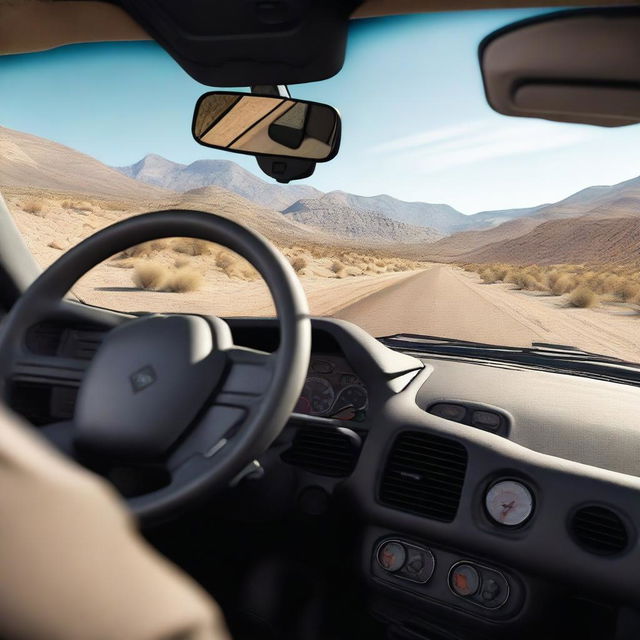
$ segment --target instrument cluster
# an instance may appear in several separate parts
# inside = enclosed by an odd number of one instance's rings
[[[363,421],[368,407],[368,395],[366,387],[344,358],[340,356],[323,355],[321,356],[312,356],[308,373],[302,393],[294,410],[296,413],[352,421]]]

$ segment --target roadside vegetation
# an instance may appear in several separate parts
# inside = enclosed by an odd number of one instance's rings
[[[172,238],[146,242],[127,249],[110,260],[110,266],[133,270],[132,280],[137,288],[158,291],[178,291],[183,292],[197,290],[202,284],[199,280],[209,272],[220,272],[231,279],[249,281],[257,280],[260,276],[256,270],[241,256],[223,247],[204,241],[185,238]],[[300,246],[296,245],[290,247],[279,247],[299,277],[342,278],[377,275],[408,271],[424,268],[424,264],[416,261],[389,256],[373,255],[356,251],[347,251],[319,245]],[[177,281],[189,280],[191,285],[178,286]]]
[[[488,264],[466,264],[458,265],[468,272],[477,273],[483,282],[487,284],[503,283],[510,284],[516,289],[556,296],[563,296],[567,305],[582,308],[589,308],[608,303],[623,303],[632,305],[640,310],[640,265],[591,265],[587,264],[573,265],[566,264],[543,266],[538,265],[518,266],[498,263]]]

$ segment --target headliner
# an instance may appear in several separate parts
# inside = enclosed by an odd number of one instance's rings
[[[2,16],[0,23],[0,55],[23,53],[44,50],[73,43],[112,41],[133,41],[150,39],[149,35],[121,8],[110,3],[93,0],[0,0],[0,9]],[[360,18],[425,12],[503,8],[513,8],[587,6],[597,6],[631,4],[639,4],[640,0],[625,3],[618,0],[365,0],[351,17]]]

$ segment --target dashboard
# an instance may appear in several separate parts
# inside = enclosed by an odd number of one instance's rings
[[[640,559],[640,426],[637,419],[640,387],[527,368],[393,352],[354,326],[328,319],[314,319],[314,349],[306,393],[315,393],[315,378],[323,377],[320,390],[339,383],[343,368],[367,393],[367,412],[357,424],[332,420],[331,391],[307,414],[297,413],[266,459],[296,468],[297,501],[318,490],[338,497],[361,524],[359,569],[378,617],[399,628],[413,629],[417,620],[428,629],[429,620],[442,620],[443,614],[454,625],[472,625],[481,637],[527,637],[532,623],[546,607],[570,619],[568,594],[579,593],[594,611],[613,602],[640,607],[640,573],[633,568]],[[325,362],[336,363],[332,374]],[[265,500],[271,490],[264,484]]]
[[[640,425],[638,421],[640,387],[526,368],[409,354],[391,350],[349,322],[313,318],[313,351],[303,393],[286,429],[259,461],[268,471],[260,482],[250,482],[252,519],[299,510],[301,505],[338,502],[358,525],[358,569],[376,615],[400,628],[419,618],[421,625],[444,615],[457,624],[472,625],[487,637],[525,637],[524,630],[542,601],[552,606],[575,592],[596,603],[615,603],[640,609]],[[99,330],[47,328],[31,337],[31,351],[63,356],[60,374],[54,368],[23,372],[12,401],[15,409],[40,406],[39,424],[73,414],[73,391],[101,340]],[[228,319],[236,344],[269,351],[278,347],[278,326],[269,319]],[[283,477],[291,489],[283,493]],[[245,503],[235,500],[237,510]]]

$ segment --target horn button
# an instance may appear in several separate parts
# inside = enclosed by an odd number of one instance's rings
[[[213,326],[202,317],[184,315],[169,316],[151,316],[134,320],[110,332],[89,368],[79,392],[75,415],[77,445],[108,454],[131,457],[157,457],[167,452],[193,421],[221,379],[226,359],[220,344],[224,337],[218,337]]]

